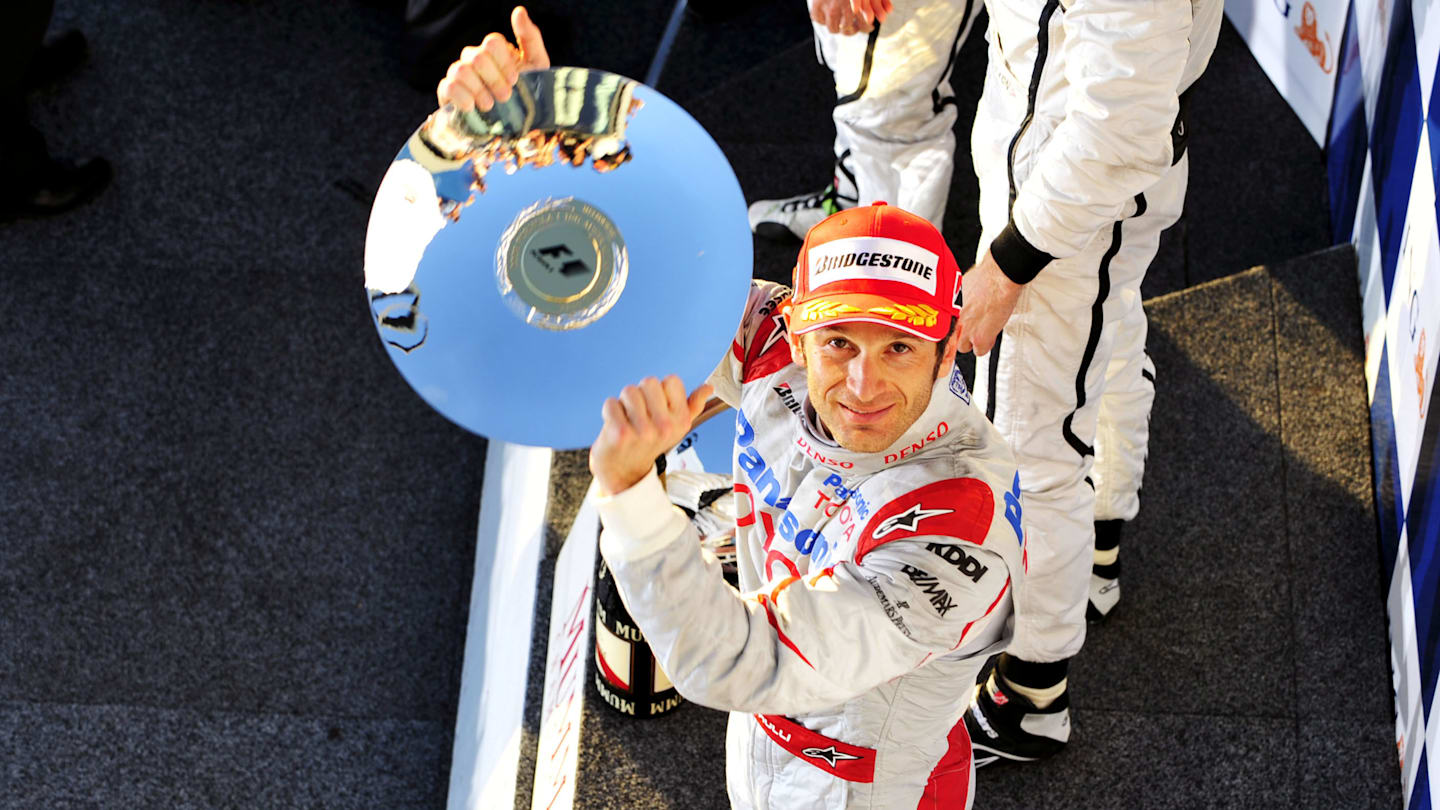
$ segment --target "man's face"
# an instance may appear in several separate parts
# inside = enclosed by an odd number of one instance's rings
[[[878,452],[890,446],[915,422],[928,406],[935,379],[950,372],[954,354],[954,337],[942,348],[942,361],[936,369],[936,344],[897,329],[874,323],[840,323],[790,338],[792,360],[806,368],[809,396],[823,424],[842,447],[856,452]]]

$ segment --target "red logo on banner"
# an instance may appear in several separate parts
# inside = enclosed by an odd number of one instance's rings
[[[1298,37],[1307,48],[1325,73],[1330,73],[1334,71],[1333,51],[1328,30],[1325,34],[1325,38],[1322,43],[1319,35],[1316,10],[1311,2],[1306,2],[1302,9],[1302,24],[1294,29]]]

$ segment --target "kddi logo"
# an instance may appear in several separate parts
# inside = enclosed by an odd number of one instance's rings
[[[925,547],[934,554],[954,567],[963,575],[978,583],[984,574],[988,571],[988,567],[980,564],[978,560],[968,554],[957,545],[941,544],[931,542]]]
[[[547,246],[534,248],[530,251],[530,255],[548,271],[568,278],[591,272],[589,265],[579,258],[564,242]]]

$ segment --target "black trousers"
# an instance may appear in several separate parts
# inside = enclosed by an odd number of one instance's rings
[[[25,77],[34,56],[42,43],[53,12],[53,0],[7,0],[0,4],[0,187],[32,176],[43,167],[48,157],[43,137],[29,124],[25,106]]]

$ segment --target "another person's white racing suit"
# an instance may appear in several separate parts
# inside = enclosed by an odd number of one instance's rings
[[[883,200],[942,226],[954,165],[956,104],[951,86],[955,59],[984,3],[980,0],[895,0],[893,11],[869,33],[837,34],[814,22],[816,56],[820,63],[832,71],[836,98],[832,115],[835,127],[833,184],[817,193],[755,203],[750,210],[751,227],[771,239],[787,231],[801,239],[809,228],[836,210]]]
[[[955,59],[983,5],[981,0],[896,0],[893,11],[868,34],[838,35],[814,23],[817,59],[833,71],[836,101],[832,115],[836,131],[834,146],[837,188],[843,193],[848,181],[862,206],[882,199],[942,226],[954,164],[956,104],[951,86]]]
[[[981,190],[981,256],[988,248],[1007,277],[1025,285],[1010,321],[976,371],[976,400],[1011,443],[1021,471],[1030,566],[1025,591],[1017,596],[1017,628],[1008,653],[1026,661],[1055,662],[1074,656],[1083,645],[1095,520],[1130,519],[1137,514],[1155,372],[1145,351],[1146,319],[1141,304],[1141,281],[1157,250],[1160,234],[1181,215],[1188,169],[1183,94],[1205,69],[1215,45],[1222,13],[1221,0],[989,0],[989,67],[972,134],[972,150]]]
[[[735,481],[740,590],[725,584],[717,560],[700,550],[694,528],[667,499],[656,474],[601,501],[602,550],[632,616],[681,694],[695,702],[730,711],[726,783],[736,808],[966,808],[972,797],[973,765],[962,715],[980,665],[1007,642],[1010,602],[1023,568],[1017,476],[1003,439],[974,407],[959,373],[936,382],[928,409],[890,448],[880,453],[853,453],[825,439],[808,399],[805,370],[791,362],[779,308],[790,294],[786,287],[756,282],[734,347],[712,379],[721,398],[736,408]]]

